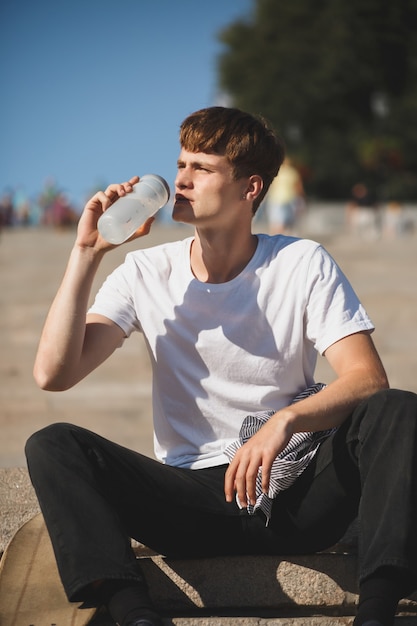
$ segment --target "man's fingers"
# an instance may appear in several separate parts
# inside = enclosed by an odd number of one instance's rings
[[[253,506],[256,502],[256,481],[258,474],[260,465],[258,460],[254,460],[248,467],[246,472],[245,481],[245,498],[247,497]]]
[[[238,452],[226,472],[225,481],[225,495],[228,502],[232,501],[235,491],[242,506],[246,507],[248,499],[251,504],[255,504],[256,500],[256,481],[260,465],[260,462],[256,459],[251,460],[239,458]]]
[[[232,469],[232,464],[230,464],[225,474],[224,488],[225,498],[227,502],[232,502],[233,498],[234,490],[234,475]]]
[[[266,465],[266,464],[262,466],[262,492],[267,494],[269,491],[270,480],[271,474],[271,465]]]
[[[240,464],[235,476],[235,489],[241,505],[246,508],[247,502],[247,491],[246,474],[247,470],[246,466]]]
[[[119,197],[121,197],[132,191],[133,185],[139,181],[139,176],[134,176],[129,180],[122,183],[117,183],[109,185],[104,192],[105,196],[110,199],[111,202],[113,202]]]
[[[150,232],[152,224],[155,220],[155,216],[152,216],[146,220],[135,232],[128,240],[129,242],[146,235]]]

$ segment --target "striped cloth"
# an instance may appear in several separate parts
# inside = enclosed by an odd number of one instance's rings
[[[297,478],[304,471],[315,455],[321,442],[337,429],[333,428],[325,431],[295,433],[285,448],[276,458],[272,465],[269,489],[268,494],[262,492],[262,479],[261,468],[259,468],[256,483],[256,502],[254,506],[247,500],[247,513],[254,514],[259,508],[265,514],[267,526],[271,517],[273,500],[279,492],[284,490],[291,486]],[[249,415],[245,418],[240,429],[239,438],[225,449],[225,453],[230,463],[238,449],[256,433],[261,427],[276,411],[269,410]],[[322,383],[317,383],[306,389],[294,398],[293,403],[300,401],[321,390],[326,386]],[[237,496],[236,500],[239,507],[243,508]]]

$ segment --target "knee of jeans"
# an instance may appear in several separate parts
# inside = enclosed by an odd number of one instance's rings
[[[377,392],[362,404],[358,412],[359,419],[362,424],[362,432],[366,432],[370,428],[376,427],[377,429],[387,433],[393,428],[398,435],[404,427],[409,436],[417,437],[417,394],[409,391],[394,389],[385,389]]]
[[[417,394],[411,391],[392,388],[384,389],[377,392],[369,398],[368,402],[378,404],[381,406],[391,406],[397,408],[409,408],[416,410],[416,418],[417,416]]]
[[[51,446],[55,447],[60,440],[68,435],[72,426],[66,423],[54,423],[32,434],[28,439],[25,445],[25,454],[28,461],[32,458],[44,453]]]

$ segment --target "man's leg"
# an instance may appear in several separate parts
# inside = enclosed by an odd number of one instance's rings
[[[36,433],[26,443],[26,453],[29,472],[51,539],[64,587],[70,600],[81,601],[86,599],[85,591],[94,582],[108,578],[122,578],[140,582],[142,578],[136,566],[135,559],[121,521],[116,512],[106,505],[105,482],[101,477],[100,439],[88,431],[66,424],[55,424]]]
[[[223,552],[236,553],[243,551],[243,542],[240,532],[240,516],[236,505],[224,502],[223,487],[225,467],[202,470],[187,470],[166,466],[106,440],[84,429],[66,424],[55,424],[31,436],[26,447],[29,470],[51,538],[64,587],[71,601],[95,601],[94,583],[105,581],[100,587],[99,598],[112,597],[112,606],[127,605],[126,595],[138,597],[138,590],[144,582],[130,545],[130,537],[134,537],[151,547],[166,554],[188,556]]]
[[[362,487],[362,495],[359,509],[360,605],[355,626],[360,626],[368,620],[377,618],[381,624],[391,624],[399,600],[417,588],[417,540],[416,536],[417,508],[417,395],[393,390],[379,393],[359,407],[355,413],[359,443],[358,456]]]
[[[272,519],[267,528],[261,515],[251,516],[239,513],[235,504],[224,503],[223,488],[224,467],[207,470],[181,470],[161,465],[80,429],[61,425],[42,431],[28,445],[36,472],[32,470],[35,485],[46,513],[50,508],[51,534],[60,538],[59,526],[53,521],[56,515],[66,529],[68,525],[59,500],[81,502],[87,499],[94,512],[85,519],[69,506],[70,516],[78,537],[83,529],[81,544],[91,544],[92,567],[83,560],[83,550],[73,552],[77,571],[82,573],[86,584],[108,573],[108,558],[117,565],[108,577],[140,579],[125,537],[132,536],[165,554],[187,556],[257,553],[281,554],[311,552],[329,547],[341,537],[359,509],[361,564],[361,599],[368,597],[367,582],[383,577],[393,589],[391,572],[401,573],[401,591],[395,590],[397,600],[412,589],[415,582],[415,544],[410,533],[415,523],[416,486],[414,476],[415,425],[417,421],[416,395],[403,392],[388,391],[377,394],[361,405],[333,436],[323,443],[315,459],[291,488],[280,494],[274,503]],[[70,532],[69,550],[63,552],[63,570],[72,570],[65,555],[73,551]],[[66,585],[79,593],[83,586],[73,579]],[[68,495],[64,487],[75,480],[80,483]],[[397,487],[404,484],[406,488],[397,493]],[[54,504],[57,500],[59,510],[54,514]],[[104,518],[100,511],[102,504],[105,508]],[[95,526],[101,530],[96,537]],[[45,450],[49,460],[44,462]]]
[[[324,442],[314,460],[292,487],[278,496],[274,504],[269,532],[276,537],[278,546],[281,537],[287,536],[288,551],[308,552],[323,549],[332,545],[341,537],[358,512],[359,530],[359,558],[360,606],[355,626],[364,624],[371,619],[377,619],[381,624],[390,626],[399,600],[417,587],[417,466],[417,395],[407,392],[389,390],[379,392],[361,404],[333,436]],[[261,530],[256,538],[262,551],[267,548],[268,537]],[[259,520],[252,523],[254,533]],[[271,535],[270,546],[275,541]]]

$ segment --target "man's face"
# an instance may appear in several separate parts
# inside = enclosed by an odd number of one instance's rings
[[[178,169],[175,184],[175,201],[173,211],[173,220],[198,226],[221,226],[223,222],[230,220],[241,208],[241,199],[247,185],[246,179],[234,180],[232,168],[226,157],[214,154],[188,152],[182,148],[178,161]]]

